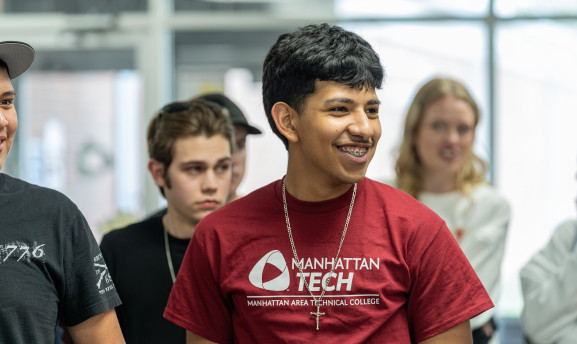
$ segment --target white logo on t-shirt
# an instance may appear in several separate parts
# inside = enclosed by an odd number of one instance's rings
[[[98,279],[97,283],[97,287],[101,295],[115,288],[110,274],[103,257],[100,252],[96,257],[93,258],[95,271]]]
[[[33,261],[39,261],[42,263],[46,262],[45,244],[40,244],[35,241],[31,243],[31,242],[12,241],[5,244],[0,244],[0,264],[11,261],[31,263]]]
[[[272,250],[262,257],[254,266],[249,275],[249,280],[254,286],[265,290],[274,291],[281,291],[287,289],[290,284],[290,277],[288,267],[282,253],[278,250]],[[263,274],[267,264],[270,264],[276,267],[281,272],[278,276],[268,281],[263,281]]]

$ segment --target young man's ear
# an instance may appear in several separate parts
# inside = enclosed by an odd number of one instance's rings
[[[295,125],[298,115],[289,105],[283,102],[276,102],[271,109],[271,113],[274,120],[277,128],[282,135],[286,137],[289,142],[297,142],[299,138],[298,136],[298,132]]]
[[[165,169],[164,164],[156,160],[151,158],[148,163],[148,169],[155,183],[160,187],[165,187],[166,185],[165,174]]]

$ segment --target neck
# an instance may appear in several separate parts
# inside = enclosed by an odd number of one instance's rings
[[[427,174],[426,172],[423,178],[423,189],[422,191],[434,193],[444,193],[452,191],[457,190],[456,177],[449,177],[445,175],[433,174]]]
[[[299,200],[311,202],[316,202],[328,200],[336,198],[344,194],[353,186],[356,181],[348,182],[334,178],[329,178],[315,179],[309,177],[310,173],[299,168],[303,164],[296,164],[291,160],[291,156],[289,153],[289,161],[286,175],[285,177],[286,191]]]
[[[178,216],[176,216],[175,212],[168,211],[163,217],[163,225],[166,231],[173,237],[180,239],[189,239],[193,236],[196,224],[192,224]]]
[[[302,177],[291,177],[288,173],[285,177],[286,192],[297,199],[303,201],[314,202],[318,202],[333,199],[343,195],[355,184],[353,183],[325,184],[312,183],[303,179]]]

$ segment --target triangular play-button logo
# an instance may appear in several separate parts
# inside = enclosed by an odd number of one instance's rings
[[[256,287],[271,291],[281,291],[287,289],[290,284],[290,278],[289,271],[284,258],[281,252],[277,250],[274,250],[269,252],[256,263],[249,275],[249,281]]]

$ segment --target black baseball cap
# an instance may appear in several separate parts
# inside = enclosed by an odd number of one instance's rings
[[[17,77],[27,70],[31,65],[34,59],[35,53],[34,49],[29,45],[25,43],[16,41],[2,41],[0,44],[0,59],[7,65],[7,69],[10,79],[13,79]]]
[[[238,106],[231,100],[223,94],[219,93],[212,93],[208,94],[204,94],[196,98],[207,100],[216,103],[225,108],[228,109],[232,124],[240,125],[246,128],[249,134],[261,134],[262,131],[253,126],[249,124],[246,118]]]

